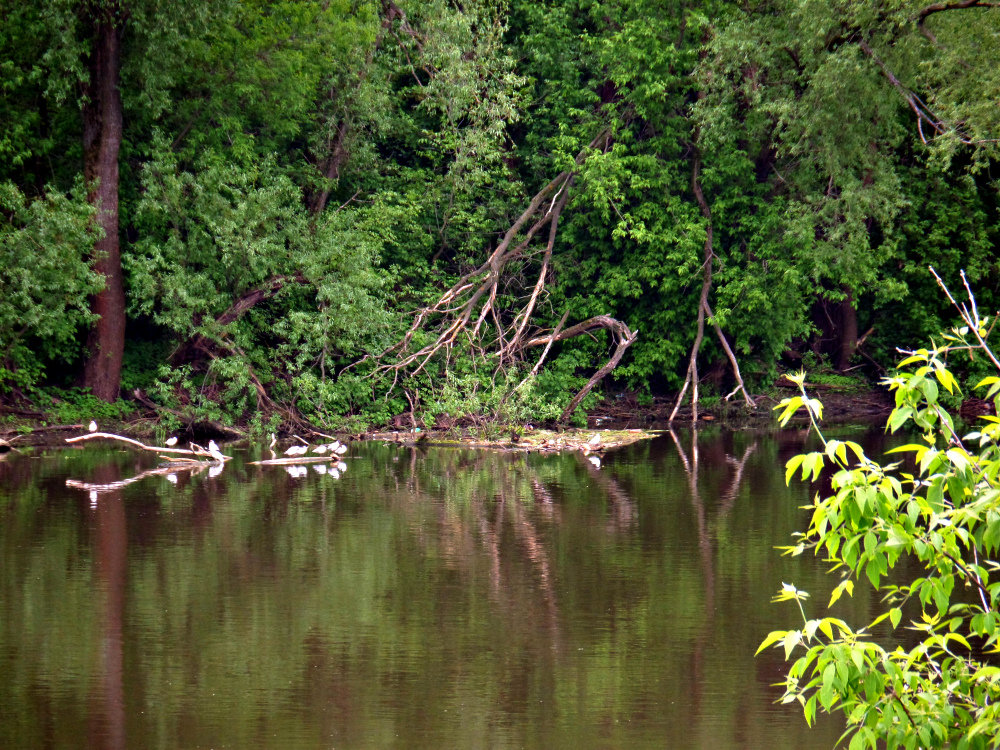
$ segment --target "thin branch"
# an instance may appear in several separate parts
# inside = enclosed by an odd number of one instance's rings
[[[534,338],[526,343],[525,347],[537,346],[571,338],[597,328],[604,328],[611,331],[616,341],[616,349],[609,361],[593,375],[587,383],[573,398],[558,419],[560,423],[565,422],[573,413],[580,403],[602,379],[616,367],[627,349],[636,339],[638,334],[631,331],[625,323],[609,316],[594,316],[561,332]]]
[[[742,393],[747,407],[754,407],[755,403],[746,390],[735,354],[717,322],[713,322],[713,326],[722,347],[726,354],[732,368],[734,376],[737,382],[737,386],[725,398],[726,401],[738,392]],[[714,318],[714,314],[709,304],[706,299],[705,304],[705,312],[710,318]]]
[[[975,139],[963,132],[956,125],[950,125],[940,118],[922,101],[918,95],[904,85],[894,73],[874,51],[867,41],[863,39],[858,43],[861,50],[874,61],[885,77],[902,96],[916,116],[919,134],[922,142],[927,143],[922,126],[922,122],[928,124],[935,135],[943,135],[950,131],[955,133],[961,143],[968,145],[978,145],[997,142],[998,139]]]
[[[708,297],[712,283],[713,232],[711,212],[700,185],[700,171],[701,161],[699,152],[696,147],[693,151],[691,186],[702,213],[706,220],[706,235],[703,252],[703,262],[702,266],[703,280],[697,312],[696,337],[691,349],[684,385],[667,422],[672,422],[676,416],[689,385],[692,390],[691,402],[692,406],[692,422],[697,422],[698,388],[698,379],[697,359],[704,336],[705,315],[708,308]]]
[[[933,267],[928,268],[948,298],[959,311],[962,318],[979,343],[982,350],[998,370],[1000,370],[1000,363],[987,344],[984,338],[980,333],[982,326],[971,290],[965,275],[964,270],[960,272],[963,282],[972,302],[972,311],[971,315],[965,306],[958,304],[945,284]]]

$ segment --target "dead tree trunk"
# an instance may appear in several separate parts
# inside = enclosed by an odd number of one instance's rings
[[[511,226],[485,262],[456,281],[433,305],[419,309],[409,330],[398,343],[379,356],[383,363],[379,369],[417,375],[438,355],[448,358],[453,347],[466,342],[476,356],[495,357],[495,364],[502,369],[523,358],[526,348],[545,346],[539,365],[554,343],[601,328],[612,332],[616,347],[611,359],[598,370],[565,409],[559,420],[566,421],[582,400],[620,361],[625,351],[638,336],[624,323],[603,314],[564,329],[565,316],[554,331],[542,332],[530,322],[545,291],[561,213],[567,204],[576,168],[561,173],[536,193],[527,207]],[[510,267],[538,263],[533,285],[524,290],[525,304],[515,313],[498,308],[497,297],[504,280],[516,275]],[[575,165],[580,166],[593,150],[610,146],[610,131],[604,131],[576,156]],[[412,352],[409,347],[417,331],[436,329],[437,335],[431,342]],[[532,247],[533,239],[548,226],[547,239],[541,249]]]
[[[124,347],[125,309],[119,238],[119,152],[122,139],[123,117],[120,91],[121,43],[121,25],[113,7],[94,10],[93,27],[93,46],[89,61],[89,79],[85,87],[85,100],[82,108],[84,173],[89,201],[96,211],[94,220],[101,233],[100,239],[96,241],[92,258],[92,268],[104,278],[104,288],[93,296],[90,308],[98,317],[88,337],[83,383],[98,398],[110,402],[118,397]]]
[[[711,210],[702,190],[700,180],[700,172],[701,162],[700,153],[695,147],[692,165],[692,190],[703,216],[706,220],[706,234],[703,253],[702,276],[702,284],[698,306],[695,340],[690,351],[689,361],[684,383],[668,421],[672,422],[676,416],[689,387],[692,391],[692,422],[697,421],[699,380],[697,364],[697,359],[704,336],[706,316],[714,317],[708,300],[713,278],[713,230]],[[713,323],[713,327],[731,365],[738,386],[725,398],[731,397],[737,392],[742,392],[745,403],[749,406],[755,405],[745,388],[736,357],[718,323]]]

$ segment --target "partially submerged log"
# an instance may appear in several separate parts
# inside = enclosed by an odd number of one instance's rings
[[[126,443],[148,452],[203,458],[213,461],[225,461],[231,458],[220,453],[221,459],[208,450],[194,443],[189,444],[192,448],[188,449],[165,446],[151,446],[134,439],[112,433],[95,432],[67,439],[66,443],[75,443],[95,439],[105,439],[118,441]],[[168,456],[160,456],[166,458]]]
[[[298,456],[277,458],[248,462],[249,465],[299,465],[323,463],[336,463],[341,460],[339,456],[319,455],[315,456]]]
[[[585,455],[600,454],[661,435],[662,431],[639,429],[611,430],[573,430],[561,431],[534,429],[499,441],[472,436],[456,437],[446,432],[379,432],[369,435],[372,440],[410,445],[495,449],[503,451],[521,451],[550,453],[569,452],[579,452]]]

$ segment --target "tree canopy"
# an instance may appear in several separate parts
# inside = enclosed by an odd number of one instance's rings
[[[201,413],[226,422],[309,420],[327,427],[379,423],[409,410],[430,424],[468,415],[556,420],[587,406],[601,388],[651,394],[675,391],[686,382],[726,394],[741,382],[760,383],[804,358],[826,359],[838,370],[887,367],[896,346],[939,330],[945,310],[925,267],[953,276],[965,269],[987,307],[995,303],[1000,217],[996,173],[1000,133],[1000,7],[994,2],[826,1],[514,0],[230,0],[177,4],[146,0],[34,0],[0,3],[0,114],[0,249],[6,258],[0,307],[0,397],[36,400],[48,389],[83,386],[105,401],[139,394],[175,414]]]

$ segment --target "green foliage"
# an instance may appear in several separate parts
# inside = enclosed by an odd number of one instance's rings
[[[986,416],[978,429],[961,436],[941,402],[942,395],[959,393],[959,383],[949,368],[948,359],[970,351],[991,362],[995,372],[972,389],[997,404],[1000,387],[1000,364],[986,342],[988,319],[979,316],[972,296],[962,308],[963,325],[945,334],[941,345],[912,352],[899,364],[900,371],[886,381],[895,396],[895,407],[886,424],[893,433],[909,425],[920,433],[923,440],[894,449],[908,460],[884,465],[872,460],[855,442],[822,438],[823,450],[795,456],[786,463],[786,481],[797,475],[814,483],[827,476],[830,490],[816,492],[808,529],[785,553],[797,556],[808,550],[824,556],[842,576],[830,599],[830,607],[844,594],[853,595],[856,581],[866,580],[883,596],[888,608],[860,629],[834,617],[809,618],[805,608],[808,594],[786,583],[774,601],[796,601],[803,619],[800,629],[771,632],[759,649],[774,645],[791,661],[783,703],[799,701],[810,724],[819,709],[844,713],[851,748],[900,747],[995,748],[1000,731],[1000,671],[991,658],[1000,648],[1000,584],[997,554],[1000,549],[1000,418]],[[805,407],[816,430],[823,406],[805,394],[804,373],[794,377],[802,393],[779,404],[783,425],[798,408]],[[889,635],[870,639],[882,622],[897,628],[906,616],[916,637],[888,646]]]
[[[43,198],[29,200],[13,183],[0,183],[0,263],[5,271],[0,276],[0,391],[14,387],[27,388],[37,383],[47,363],[71,361],[78,353],[76,339],[81,328],[93,319],[88,310],[88,296],[99,289],[99,280],[84,260],[86,248],[92,245],[94,237],[90,221],[92,213],[79,188],[67,196],[50,190]]]
[[[917,26],[926,3],[900,2],[874,12],[869,2],[778,1],[734,6],[718,15],[698,68],[703,95],[692,108],[706,162],[705,183],[713,191],[715,216],[730,215],[719,242],[727,249],[717,289],[727,323],[760,354],[775,356],[794,338],[811,335],[810,307],[814,299],[840,300],[851,293],[860,313],[862,330],[873,327],[868,346],[887,359],[899,345],[941,330],[943,308],[923,269],[929,262],[953,273],[966,266],[975,278],[995,267],[995,254],[984,245],[996,246],[995,219],[979,211],[996,199],[973,174],[996,153],[995,128],[977,104],[985,91],[999,91],[995,69],[981,55],[996,50],[997,38],[983,39],[980,24],[993,25],[998,10],[949,8],[928,16],[924,28]],[[937,134],[924,118],[918,124],[906,97],[913,95],[943,124]],[[954,99],[955,91],[983,82],[984,88],[976,98]]]
[[[484,259],[535,192],[565,168],[576,169],[534,321],[542,328],[606,313],[640,334],[613,375],[617,387],[648,394],[678,387],[694,337],[705,240],[713,229],[711,308],[751,381],[771,379],[785,353],[833,347],[827,306],[847,300],[855,307],[867,354],[884,365],[899,345],[940,331],[945,310],[923,269],[929,261],[948,275],[965,268],[993,307],[1000,223],[995,174],[998,123],[997,8],[953,5],[922,18],[923,4],[907,0],[873,11],[870,3],[773,0],[749,4],[639,0],[396,0],[202,0],[184,3],[133,0],[122,23],[122,97],[125,129],[121,153],[120,222],[129,310],[125,387],[151,390],[160,364],[190,364],[192,383],[172,399],[232,420],[253,418],[261,384],[273,402],[308,410],[328,425],[346,419],[379,421],[410,407],[385,393],[392,382],[343,368],[392,344],[407,328],[408,316]],[[88,78],[86,13],[80,0],[31,0],[4,7],[0,54],[0,248],[7,272],[0,284],[0,390],[26,392],[60,365],[76,365],[95,281],[82,261],[94,240],[82,191],[81,83]],[[466,405],[475,413],[495,413],[505,397],[482,399],[494,376],[471,375],[475,351],[452,351],[460,369],[435,361],[416,388],[429,417]],[[580,338],[557,345],[528,391],[547,415],[606,354],[605,340]],[[530,273],[510,268],[495,303],[501,318],[513,316]],[[605,130],[607,144],[573,168],[575,155]],[[696,155],[710,220],[695,198],[691,176]],[[703,343],[702,361],[722,359],[711,335]],[[925,108],[918,130],[913,102]]]
[[[110,403],[95,397],[85,390],[77,388],[48,389],[39,400],[41,406],[45,408],[51,419],[61,424],[85,424],[95,419],[98,423],[121,422],[135,412],[135,405],[120,400]]]
[[[130,273],[133,310],[184,339],[201,335],[216,343],[229,355],[212,361],[208,376],[223,383],[224,409],[235,419],[255,406],[252,371],[269,380],[284,372],[291,376],[313,366],[325,372],[383,342],[388,323],[380,295],[387,278],[372,270],[384,245],[393,235],[379,226],[387,214],[381,202],[332,214],[316,226],[304,207],[301,192],[272,162],[234,164],[212,159],[193,171],[182,170],[168,150],[162,150],[161,157],[146,166],[143,197],[137,206],[136,219],[144,234],[124,260]],[[257,303],[229,319],[223,316],[260,292],[265,292]]]

